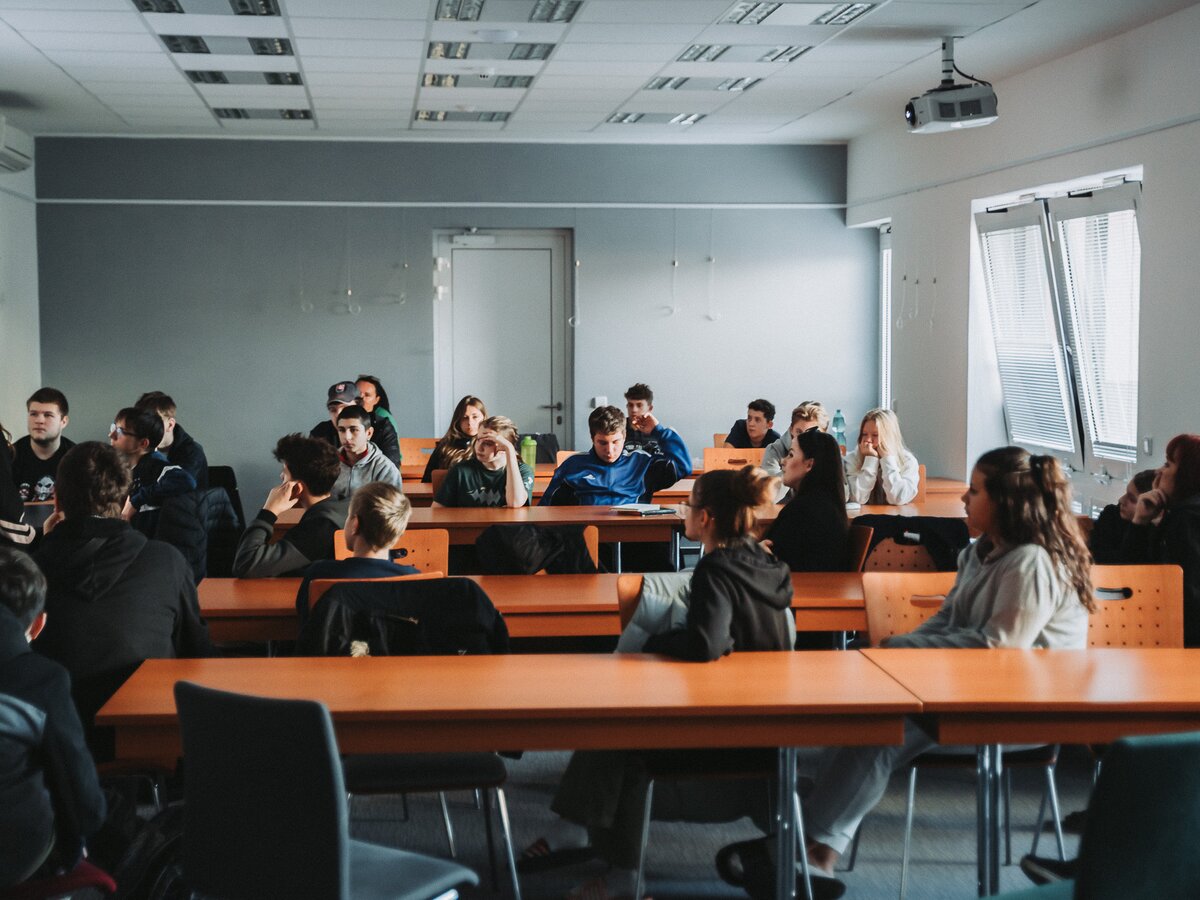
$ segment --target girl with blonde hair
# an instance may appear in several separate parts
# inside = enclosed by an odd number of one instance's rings
[[[901,505],[909,503],[916,497],[919,487],[919,466],[916,458],[904,445],[898,420],[894,412],[883,407],[867,411],[861,423],[856,448],[847,454],[844,462],[849,500],[862,504],[884,504]]]

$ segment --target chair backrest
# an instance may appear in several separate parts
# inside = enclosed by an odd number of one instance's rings
[[[1099,900],[1123,900],[1134,897],[1200,897],[1200,853],[1195,852],[1200,836],[1200,733],[1119,739],[1109,747],[1089,804],[1086,824],[1080,847],[1080,866],[1073,896]]]
[[[393,561],[406,565],[414,566],[423,572],[449,572],[449,532],[445,529],[420,529],[405,531],[393,547]],[[334,536],[335,559],[346,559],[352,555],[350,550],[346,545],[344,530],[338,529]],[[396,551],[403,551],[398,556]]]
[[[919,464],[919,474],[918,489],[912,503],[923,503],[926,499],[926,468],[924,464]]]
[[[556,467],[561,465],[564,460],[576,454],[576,451],[572,450],[560,450],[556,452],[555,463]]]
[[[901,571],[920,572],[929,572],[936,571],[938,566],[925,546],[918,544],[902,544],[891,538],[885,538],[871,548],[862,568],[863,572],[897,572]]]
[[[238,519],[239,530],[243,530],[245,526],[245,517],[235,472],[231,466],[215,466],[210,465],[207,469],[209,488],[225,488]]]
[[[413,466],[427,462],[438,442],[436,438],[402,438],[398,438],[400,452],[403,463],[408,466]]]
[[[736,449],[720,447],[713,447],[703,449],[704,472],[726,469],[738,470],[748,465],[761,465],[764,448]]]
[[[227,693],[180,681],[174,687],[187,774],[184,787],[185,811],[182,862],[184,880],[194,892],[234,900],[278,896],[349,897],[348,819],[345,791],[331,719],[326,708],[315,701],[270,699]]]
[[[957,577],[955,572],[864,572],[863,577],[863,590],[871,646],[878,646],[883,639],[892,635],[908,633],[937,612]]]
[[[432,470],[431,475],[431,495],[435,498],[449,470],[440,468]]]
[[[712,444],[714,448],[722,448],[728,437],[728,433],[722,433],[718,432],[713,434],[713,440]]]
[[[1177,565],[1094,565],[1091,571],[1097,609],[1097,613],[1089,617],[1088,643],[1095,647],[1150,647],[1183,648],[1183,571]]]
[[[446,577],[444,572],[423,572],[418,574],[394,576],[375,579],[315,579],[309,582],[308,593],[308,605],[310,609],[314,606],[328,590],[337,584],[355,582],[375,581],[384,582],[429,580]]]
[[[599,550],[598,527],[590,525],[584,527],[582,531],[582,537],[586,550],[592,561],[594,567],[599,571]],[[545,568],[539,570],[533,574],[541,575],[549,574]]]
[[[618,576],[617,583],[618,604],[620,625],[623,632],[635,613],[640,601],[640,596],[643,584],[643,574],[623,574]]]
[[[852,524],[848,532],[847,541],[847,571],[858,572],[863,571],[868,555],[872,538],[875,530],[871,527]]]

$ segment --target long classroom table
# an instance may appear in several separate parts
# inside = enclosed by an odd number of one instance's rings
[[[97,714],[96,724],[115,728],[117,759],[176,759],[181,748],[172,686],[181,679],[220,689],[269,697],[317,699],[330,709],[341,752],[350,753],[582,749],[732,747],[779,747],[779,867],[788,877],[777,879],[777,898],[794,896],[795,816],[795,750],[796,746],[897,744],[902,740],[904,716],[920,711],[920,702],[860,653],[828,652],[770,652],[735,654],[705,665],[637,654],[164,660],[145,661]]]
[[[861,653],[922,701],[923,718],[940,744],[976,744],[980,776],[977,796],[978,888],[980,897],[999,893],[999,814],[1002,744],[1105,743],[1126,735],[1168,733],[1200,729],[1200,650],[1094,648],[1085,650],[1055,650],[869,649]]]
[[[617,574],[588,575],[527,575],[470,576],[487,594],[504,617],[511,637],[536,637],[616,636],[620,633],[616,586]],[[294,602],[301,578],[269,578],[257,579],[205,578],[198,587],[200,606],[214,641],[258,641],[295,640],[299,627]],[[792,606],[798,631],[861,631],[867,629],[860,574],[856,573],[793,573],[794,598]]]

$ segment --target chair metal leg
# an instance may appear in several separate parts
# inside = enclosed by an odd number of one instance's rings
[[[853,871],[856,862],[861,836],[863,826],[863,822],[861,822],[856,830],[851,842],[849,859],[844,871],[850,872]]]
[[[490,793],[485,791],[483,795],[483,801],[482,806],[484,818],[486,843],[487,843],[488,858],[492,890],[499,893],[499,876],[495,851],[495,844],[492,825]]]
[[[445,792],[439,792],[439,797],[449,850],[450,858],[456,858],[456,844],[452,825],[449,813],[447,798]]]
[[[473,791],[474,807],[477,811],[483,809],[482,798],[484,793],[481,789],[477,788]]]
[[[652,811],[654,788],[655,781],[650,779],[647,786],[640,847],[637,864],[634,896],[635,900],[641,900],[644,895],[644,875],[645,861]]]
[[[521,900],[521,893],[518,874],[516,867],[515,855],[505,792],[502,787],[497,786],[495,790],[504,838],[506,857],[511,879],[514,900]]]
[[[797,847],[797,854],[802,877],[805,900],[813,900],[813,896],[810,869],[807,852],[807,843],[803,821],[802,807],[798,793],[793,792],[794,815],[796,824],[795,828]]]
[[[1057,793],[1054,766],[1046,766],[1046,772],[1047,784],[1046,789],[1049,799],[1051,812],[1055,826],[1055,832],[1060,862],[1066,860],[1064,838],[1061,820],[1061,813]]]
[[[1012,778],[1012,770],[1007,768],[1004,772],[1004,819],[1005,841],[1005,866],[1012,866],[1012,860],[1011,847],[1012,843],[1011,820]]]
[[[904,838],[903,845],[901,874],[899,896],[900,900],[904,900],[906,894],[907,880],[910,860],[911,838],[915,801],[915,794],[917,779],[917,768],[915,765],[910,768],[907,800]]]
[[[1045,820],[1045,814],[1047,802],[1047,791],[1044,789],[1041,796],[1037,818],[1035,823],[1034,836],[1030,852],[1030,855],[1036,856],[1040,840],[1043,824]]]

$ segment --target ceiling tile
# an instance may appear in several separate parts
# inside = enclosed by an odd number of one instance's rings
[[[0,12],[0,19],[19,31],[59,31],[93,33],[120,32],[144,33],[145,29],[140,16],[130,4],[125,12],[58,11],[40,8],[33,10],[7,10]]]
[[[291,22],[292,32],[297,38],[306,37],[332,39],[424,40],[426,31],[425,21],[409,21],[374,19],[300,18],[293,18]]]
[[[666,25],[646,24],[633,27],[622,25],[598,25],[576,25],[571,28],[570,36],[571,42],[586,43],[609,43],[676,44],[686,46],[704,30],[700,27],[693,25]]]
[[[427,73],[440,74],[458,74],[475,75],[482,69],[493,70],[495,75],[539,75],[547,63],[539,60],[469,60],[429,59],[424,61],[423,71]]]
[[[608,76],[641,76],[648,77],[661,69],[661,63],[649,62],[573,62],[550,60],[545,67],[545,75],[580,75],[597,77]]]
[[[396,58],[419,59],[425,55],[426,44],[422,41],[364,40],[303,38],[296,41],[296,51],[301,58],[306,60],[311,58],[325,56],[340,56],[350,58]]]
[[[592,2],[584,4],[574,20],[577,26],[583,24],[637,24],[652,23],[709,25],[732,5],[732,0],[693,0],[685,5],[675,0],[606,0],[601,3]]]
[[[49,50],[44,52],[48,59],[65,68],[81,66],[90,67],[121,69],[133,68],[142,69],[155,69],[178,72],[166,53],[117,53],[70,50]]]
[[[509,23],[483,22],[456,22],[438,21],[431,24],[429,40],[444,41],[477,41],[481,39],[478,32],[513,29],[518,32],[520,42],[539,43],[557,43],[562,40],[566,25],[556,24],[523,22]]]
[[[207,15],[156,13],[147,13],[142,16],[155,33],[165,35],[183,35],[268,38],[287,38],[288,34],[285,20],[281,17],[240,15]]]
[[[221,85],[199,84],[195,88],[212,106],[264,106],[272,108],[301,108],[309,106],[308,99],[304,86],[256,85],[232,84]]]
[[[555,61],[636,61],[661,63],[676,58],[686,47],[678,43],[663,44],[635,43],[622,44],[600,43],[572,43],[561,45],[555,52],[553,57]]]
[[[281,9],[289,16],[298,17],[315,17],[385,19],[410,19],[425,20],[430,8],[429,0],[343,0],[339,3],[328,0],[280,0]]]
[[[297,57],[291,56],[240,54],[170,54],[179,68],[187,70],[196,69],[227,71],[298,72]]]
[[[44,51],[59,50],[70,50],[89,51],[102,50],[106,52],[163,52],[163,46],[156,37],[145,32],[116,32],[105,34],[100,41],[97,35],[89,32],[29,31],[24,33],[24,37],[36,47]]]
[[[311,57],[304,60],[304,72],[355,72],[361,74],[366,83],[370,83],[370,77],[375,73],[415,73],[420,71],[420,60],[412,59],[380,58]]]

